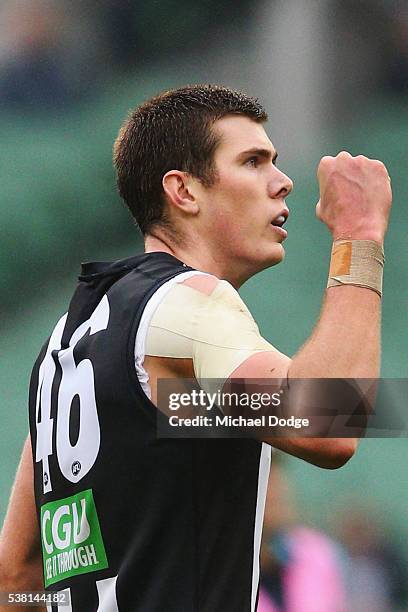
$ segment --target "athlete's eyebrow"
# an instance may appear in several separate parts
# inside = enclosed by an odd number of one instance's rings
[[[271,149],[273,150],[255,147],[242,152],[238,156],[238,160],[240,160],[250,156],[251,155],[258,156],[268,160],[270,159],[275,164],[278,156],[277,150]]]

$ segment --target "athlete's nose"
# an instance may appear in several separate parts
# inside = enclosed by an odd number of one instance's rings
[[[269,184],[269,193],[270,197],[275,198],[284,198],[289,195],[293,188],[293,181],[283,172],[276,168],[275,171],[280,174],[277,177],[276,173],[275,173]]]

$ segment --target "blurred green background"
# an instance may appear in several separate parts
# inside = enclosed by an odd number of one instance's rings
[[[244,89],[262,100],[271,116],[267,130],[279,153],[279,166],[293,178],[296,187],[287,202],[291,211],[285,263],[250,280],[240,291],[265,336],[282,351],[292,356],[309,336],[318,317],[328,271],[330,244],[329,232],[315,219],[314,208],[318,193],[315,172],[320,156],[345,150],[384,160],[392,178],[394,206],[386,243],[382,376],[408,379],[408,263],[406,239],[408,228],[408,155],[408,87],[407,12],[399,2],[278,2],[238,3],[232,16],[226,3],[167,3],[159,9],[155,3],[139,12],[129,3],[106,2],[85,2],[71,13],[64,2],[38,2],[28,17],[19,2],[7,2],[2,9],[18,35],[7,49],[0,47],[0,202],[2,218],[0,229],[0,275],[2,291],[1,343],[0,520],[4,517],[16,467],[27,430],[27,390],[31,366],[41,346],[70,299],[81,261],[124,257],[143,250],[141,238],[116,193],[111,158],[112,142],[129,109],[158,91],[192,82],[216,82]],[[289,476],[294,483],[301,520],[335,534],[345,512],[356,502],[374,514],[389,539],[408,557],[406,509],[408,505],[408,447],[406,439],[363,440],[353,461],[337,472],[324,471],[290,458],[287,463]],[[41,58],[36,65],[27,60],[29,40]]]

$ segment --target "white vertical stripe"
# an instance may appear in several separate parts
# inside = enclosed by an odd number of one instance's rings
[[[263,442],[262,445],[259,467],[257,499],[254,535],[253,565],[252,582],[251,607],[251,612],[255,612],[256,599],[259,582],[259,576],[260,572],[259,563],[261,540],[267,489],[271,462],[271,446]]]
[[[119,612],[118,609],[116,594],[116,586],[117,576],[112,577],[101,580],[95,582],[98,590],[99,602],[97,612]]]

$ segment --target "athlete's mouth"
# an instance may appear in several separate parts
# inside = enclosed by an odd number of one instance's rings
[[[276,217],[271,221],[271,224],[275,226],[282,227],[288,218],[289,212],[286,208],[284,211],[283,211]]]

